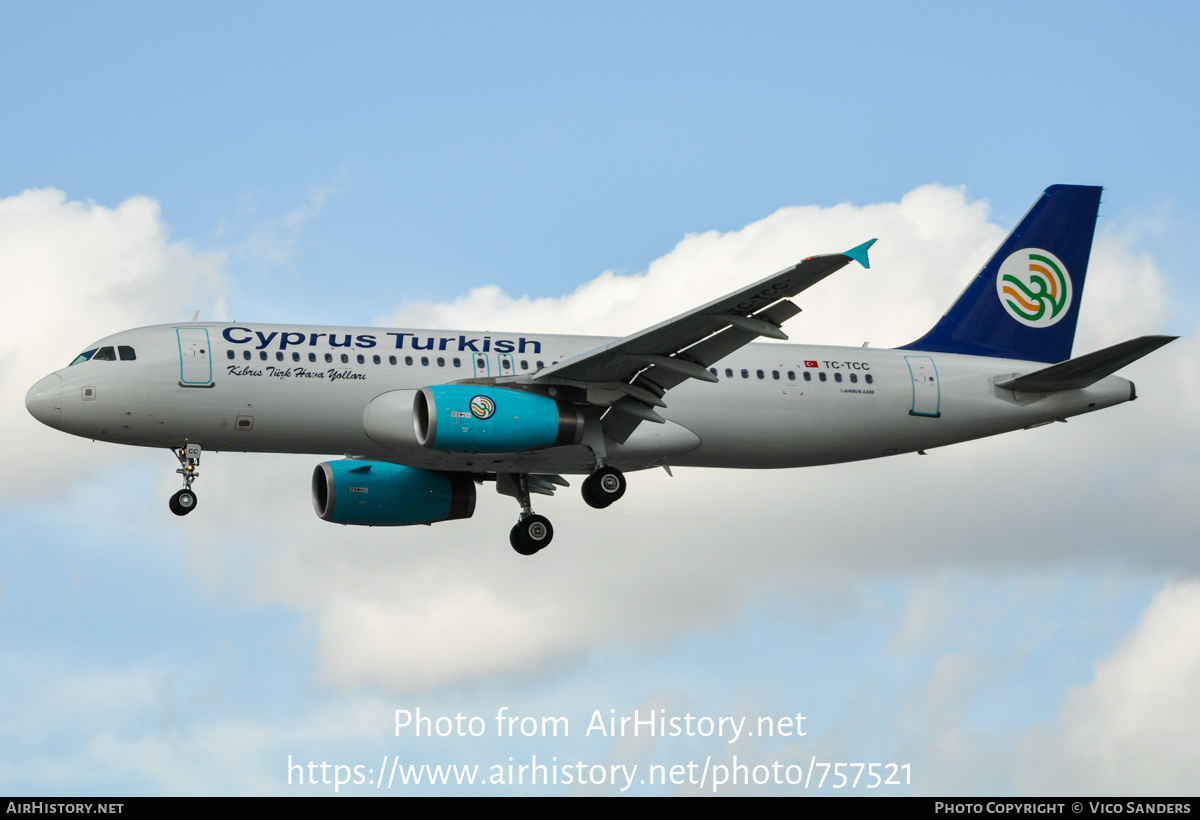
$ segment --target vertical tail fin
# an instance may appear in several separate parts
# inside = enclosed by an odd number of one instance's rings
[[[901,349],[989,356],[1044,362],[1059,362],[1070,358],[1102,189],[1095,186],[1057,185],[1048,187],[948,311],[927,334]]]

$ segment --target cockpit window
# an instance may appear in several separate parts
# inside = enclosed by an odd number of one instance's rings
[[[83,352],[72,361],[69,366],[71,366],[90,360],[98,350],[96,349],[92,349]]]
[[[115,348],[111,346],[107,346],[99,349],[92,358],[96,361],[116,361],[117,358]]]
[[[126,345],[120,345],[118,348],[119,357],[121,361],[132,361],[136,360],[136,354],[133,347]]]

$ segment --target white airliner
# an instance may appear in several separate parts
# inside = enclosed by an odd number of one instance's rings
[[[530,496],[569,486],[560,474],[583,474],[582,495],[591,507],[605,508],[625,494],[625,472],[660,467],[784,468],[834,463],[907,453],[1040,425],[1132,400],[1135,385],[1111,374],[1176,337],[1146,336],[1070,359],[1101,191],[1099,187],[1058,185],[1048,188],[950,309],[925,336],[899,349],[875,349],[751,343],[760,337],[787,339],[780,326],[800,311],[791,298],[854,260],[867,268],[869,241],[845,253],[812,257],[750,286],[626,338],[254,324],[180,323],[128,330],[93,343],[68,366],[35,383],[25,398],[29,413],[50,427],[91,439],[173,450],[185,486],[170,499],[171,510],[181,516],[197,507],[193,486],[202,451],[278,452],[345,455],[315,468],[311,491],[318,516],[333,523],[379,526],[426,524],[473,515],[477,484],[488,481],[520,502],[521,514],[509,537],[515,551],[530,556],[551,542],[552,524],[531,509]]]

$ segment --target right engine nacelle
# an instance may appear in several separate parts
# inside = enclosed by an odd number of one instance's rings
[[[355,460],[341,460],[317,465],[312,478],[312,499],[318,516],[333,523],[370,526],[403,526],[472,517],[475,508],[476,494],[474,483],[468,474],[443,472],[386,463]]]
[[[422,388],[417,394],[413,409],[415,433],[419,444],[432,449],[451,452],[496,453],[527,451],[580,443],[584,429],[584,418],[578,406],[533,393],[479,385],[441,385]]]

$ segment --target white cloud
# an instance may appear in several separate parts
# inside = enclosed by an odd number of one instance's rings
[[[31,490],[78,470],[78,443],[36,422],[24,409],[24,395],[37,379],[64,366],[89,343],[103,336],[132,327],[173,320],[186,321],[197,308],[207,315],[218,311],[222,253],[198,251],[186,242],[171,241],[157,202],[145,197],[132,197],[115,208],[66,200],[64,192],[43,188],[0,199],[0,279],[5,285],[5,297],[0,302],[0,320],[5,330],[0,337],[0,424],[7,431],[21,431],[6,440],[4,460],[9,465],[21,464],[21,470],[5,469],[0,484],[9,492]]]
[[[683,470],[672,480],[659,471],[634,475],[626,498],[605,512],[584,507],[574,487],[537,504],[557,525],[554,547],[530,561],[514,556],[505,542],[517,506],[484,487],[475,519],[423,528],[368,530],[331,526],[315,520],[306,496],[314,457],[211,455],[204,462],[200,510],[187,521],[193,567],[202,583],[316,611],[318,649],[326,678],[344,686],[370,682],[405,691],[488,674],[520,674],[590,647],[623,640],[655,640],[736,611],[752,596],[862,571],[892,573],[945,564],[980,567],[1047,564],[1097,552],[1117,561],[1126,537],[1149,526],[1161,536],[1151,552],[1166,567],[1191,560],[1179,544],[1196,531],[1196,515],[1178,479],[1195,469],[1155,443],[1183,434],[1196,442],[1200,387],[1174,379],[1183,401],[1158,398],[1174,374],[1199,372],[1200,349],[1180,343],[1140,364],[1151,399],[1077,422],[897,460],[769,473]],[[899,344],[921,334],[948,305],[1006,232],[988,221],[986,204],[967,201],[962,191],[926,185],[893,204],[786,208],[737,232],[692,235],[638,276],[604,274],[559,299],[513,299],[496,288],[478,289],[455,303],[401,307],[391,319],[412,324],[623,332],[636,330],[811,254],[845,248],[878,235],[870,271],[851,266],[802,296],[803,314],[788,325],[793,337],[847,343]],[[3,380],[9,409],[32,434],[8,456],[37,453],[35,476],[64,475],[79,445],[26,416],[19,399],[32,381],[100,334],[181,312],[176,281],[190,281],[199,296],[214,289],[222,258],[168,240],[155,203],[135,198],[115,210],[68,202],[60,192],[41,190],[0,202],[0,270],[33,272],[4,308],[15,333],[6,352],[18,362]],[[1082,325],[1107,344],[1113,324],[1146,333],[1163,313],[1163,285],[1152,261],[1131,251],[1127,239],[1100,235]],[[1047,498],[1055,498],[1055,513],[1042,516],[1036,534],[1013,519],[1012,510],[1039,510]],[[174,487],[173,464],[162,468],[164,499]],[[1143,472],[1138,481],[1111,481],[1112,470]],[[47,282],[66,296],[50,303]],[[1134,498],[1127,514],[1115,500]]]
[[[1169,486],[1172,474],[1192,468],[1158,449],[1159,462],[1139,457],[1156,443],[1181,434],[1200,441],[1194,421],[1200,394],[1178,404],[1161,397],[1176,372],[1195,370],[1200,351],[1181,344],[1138,365],[1151,399],[1062,425],[903,458],[807,470],[769,472],[680,470],[673,480],[658,471],[633,475],[627,497],[605,512],[586,508],[574,487],[536,505],[556,523],[556,544],[530,561],[514,556],[505,542],[517,506],[484,485],[474,520],[385,531],[334,527],[315,521],[307,502],[307,478],[315,459],[222,457],[206,465],[205,488],[223,496],[203,503],[223,512],[194,533],[211,579],[238,578],[239,545],[214,558],[211,545],[225,532],[247,532],[261,548],[262,596],[317,610],[320,658],[327,678],[344,686],[368,682],[404,692],[493,674],[519,675],[591,647],[628,640],[654,641],[704,623],[716,623],[757,597],[872,573],[901,574],[939,566],[998,568],[1053,566],[1080,558],[1121,561],[1132,533],[1157,533],[1151,552],[1163,566],[1181,566],[1194,561],[1176,545],[1196,531],[1193,509],[1179,488],[1153,499],[1149,487]],[[935,321],[1004,236],[1005,229],[988,223],[986,205],[967,202],[961,190],[926,186],[889,205],[787,208],[738,232],[692,235],[638,276],[605,274],[558,299],[511,298],[495,287],[479,289],[452,303],[400,307],[385,321],[410,325],[627,332],[646,326],[815,252],[845,248],[879,235],[870,271],[851,266],[802,296],[805,312],[788,325],[794,338],[896,344],[915,338]],[[1151,261],[1130,251],[1125,241],[1101,235],[1083,322],[1099,343],[1110,343],[1114,325],[1152,332],[1163,313],[1164,287]],[[1144,472],[1137,481],[1114,479],[1113,472]],[[1016,511],[1034,511],[1035,526]]]
[[[340,183],[331,183],[309,189],[301,202],[281,216],[263,217],[258,216],[259,205],[251,197],[244,197],[233,224],[223,221],[218,230],[218,240],[228,241],[230,233],[239,230],[244,231],[244,237],[231,243],[231,256],[271,266],[285,265],[291,262],[299,252],[301,239],[305,229],[320,213],[328,199],[340,189]]]
[[[1068,695],[1056,725],[1042,727],[1031,735],[1025,757],[1024,786],[1035,793],[1140,794],[1191,794],[1196,786],[1196,764],[1200,757],[1200,706],[1195,693],[1200,690],[1200,582],[1191,580],[1172,583],[1156,595],[1134,633],[1111,657],[1098,663],[1093,681]]]
[[[495,286],[479,288],[451,302],[406,304],[378,320],[381,325],[416,327],[460,327],[606,335],[619,335],[645,328],[814,255],[843,251],[876,236],[880,240],[871,250],[872,269],[866,272],[854,264],[801,296],[805,312],[786,327],[792,338],[858,345],[867,337],[880,344],[902,344],[921,334],[940,315],[1004,236],[1004,230],[987,222],[987,206],[980,202],[968,203],[962,190],[926,185],[906,195],[900,203],[824,208],[813,206],[785,208],[741,230],[725,233],[713,231],[687,236],[667,255],[650,263],[645,273],[624,276],[608,271],[561,298],[512,297]]]
[[[474,519],[427,527],[367,530],[318,522],[307,497],[314,456],[207,455],[197,512],[181,522],[165,512],[165,499],[176,487],[173,462],[161,455],[161,543],[185,543],[194,579],[215,597],[283,605],[311,615],[320,675],[338,688],[408,693],[499,677],[522,681],[598,647],[624,643],[646,646],[706,625],[721,624],[753,602],[773,598],[814,600],[868,577],[903,578],[950,566],[987,574],[999,569],[1111,565],[1193,570],[1200,515],[1189,490],[1200,482],[1193,456],[1200,441],[1200,341],[1185,338],[1128,369],[1144,400],[1061,425],[903,458],[809,470],[762,472],[679,470],[673,480],[660,471],[636,474],[626,498],[605,512],[585,507],[575,487],[536,503],[557,527],[555,545],[532,560],[513,555],[505,537],[518,508],[485,485]],[[559,299],[514,298],[495,287],[477,290],[450,304],[400,306],[388,323],[613,333],[635,331],[811,254],[844,249],[877,235],[870,271],[851,266],[802,296],[803,313],[787,326],[794,339],[897,345],[918,336],[943,312],[1007,230],[988,222],[987,207],[956,190],[927,185],[894,204],[784,209],[738,232],[694,234],[638,276],[605,273]],[[17,332],[3,343],[0,378],[11,429],[38,431],[9,447],[6,458],[35,464],[21,479],[69,475],[79,443],[35,423],[19,401],[30,383],[102,334],[172,315],[183,316],[218,289],[222,258],[170,241],[154,202],[136,198],[113,210],[68,201],[58,192],[42,190],[0,201],[0,274],[17,283],[3,317]],[[1097,239],[1077,350],[1088,349],[1159,328],[1165,304],[1163,277],[1127,234],[1102,232]],[[193,758],[151,733],[106,736],[101,729],[83,762],[126,756],[147,779],[194,791],[198,780],[179,779]],[[223,748],[267,748],[262,728],[227,720],[190,744],[217,759]],[[939,692],[967,701],[981,674],[972,655],[950,655],[930,673]],[[1086,708],[1111,708],[1122,677],[1101,668],[1095,684],[1064,710],[1064,737],[1075,737]],[[937,741],[948,759],[965,756],[976,741],[956,723]],[[923,628],[915,615],[901,642],[919,637]],[[927,618],[954,617],[931,598]],[[113,492],[94,476],[88,494]],[[196,283],[190,294],[178,291],[180,280]],[[1119,653],[1113,668],[1134,668]],[[37,283],[15,279],[25,269]]]

